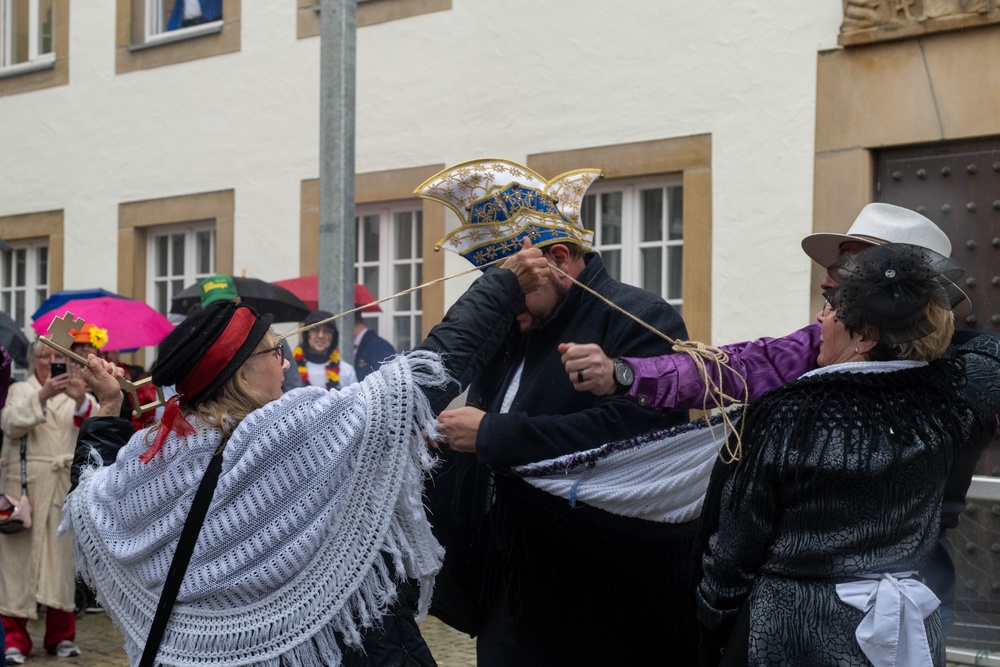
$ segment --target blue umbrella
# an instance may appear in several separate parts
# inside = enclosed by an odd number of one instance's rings
[[[64,290],[50,295],[31,316],[31,320],[36,320],[41,316],[48,312],[57,308],[72,300],[97,298],[104,296],[123,299],[128,298],[121,295],[99,288],[91,288],[93,289],[75,290]]]

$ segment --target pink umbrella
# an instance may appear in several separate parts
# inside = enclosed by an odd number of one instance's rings
[[[33,329],[40,335],[46,335],[52,320],[69,312],[88,323],[108,330],[108,343],[101,349],[108,350],[125,350],[158,344],[173,328],[169,320],[146,303],[124,298],[101,297],[99,298],[71,300],[56,310],[45,313],[32,323]]]

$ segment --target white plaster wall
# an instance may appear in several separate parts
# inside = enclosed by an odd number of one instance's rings
[[[454,9],[363,28],[358,33],[357,170],[363,172],[494,156],[521,161],[530,153],[711,133],[713,149],[713,338],[716,343],[791,330],[808,321],[809,266],[797,242],[811,230],[816,53],[834,46],[841,15],[839,0],[805,3],[790,0],[675,3],[629,0],[614,3],[565,0],[454,0]],[[114,3],[72,4],[70,85],[0,98],[0,215],[63,208],[66,216],[66,287],[116,286],[117,205],[122,202],[231,188],[236,191],[235,271],[268,279],[292,277],[298,270],[301,180],[318,176],[319,38],[296,40],[294,2],[243,2],[240,52],[122,75],[114,75]],[[452,255],[445,266],[449,273],[468,268],[464,261]],[[450,302],[468,280],[447,287]]]

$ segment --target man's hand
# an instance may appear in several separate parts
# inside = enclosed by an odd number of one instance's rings
[[[96,416],[119,416],[123,399],[123,395],[116,378],[124,378],[124,370],[112,363],[91,354],[88,358],[88,365],[82,369],[82,377],[97,399],[100,406]]]
[[[446,444],[452,449],[459,452],[474,453],[476,449],[476,442],[479,426],[486,412],[470,407],[463,407],[444,411],[438,416],[440,437],[440,441]]]
[[[614,379],[614,365],[611,359],[605,354],[600,346],[593,344],[562,343],[558,345],[558,351],[562,354],[561,358],[574,389],[578,391],[589,391],[597,395],[610,395],[616,393],[617,385]]]
[[[525,237],[523,241],[523,249],[516,254],[506,259],[500,266],[514,272],[524,292],[529,293],[539,288],[548,280],[550,273],[548,261],[539,249],[533,247],[530,237]]]

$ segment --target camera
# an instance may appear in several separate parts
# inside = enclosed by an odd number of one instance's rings
[[[67,373],[67,366],[66,362],[51,362],[50,367],[51,371],[51,375],[54,377]]]

